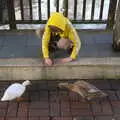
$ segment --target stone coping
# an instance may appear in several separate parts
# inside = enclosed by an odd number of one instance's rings
[[[101,65],[112,66],[110,65],[120,66],[120,58],[118,57],[109,57],[95,58],[91,58],[87,57],[89,58],[80,58],[80,59],[69,63],[61,64],[57,63],[52,66],[52,67],[63,66],[76,66],[76,67],[80,65],[80,66],[84,65],[82,66],[93,65]],[[21,66],[25,67],[29,66],[27,67],[34,66],[39,66],[39,67],[43,66],[41,67],[45,66],[42,62],[42,60],[38,58],[6,58],[4,59],[0,59],[0,67],[10,66],[12,67],[17,66]],[[56,58],[55,62],[57,60]]]
[[[62,64],[56,64],[50,67],[48,66],[43,65],[40,59],[35,59],[31,58],[27,59],[22,58],[18,59],[0,59],[0,80],[27,80],[25,79],[34,80],[61,80],[80,79],[120,79],[120,58],[114,58],[110,57],[112,58],[82,58],[78,61],[70,62],[72,63]]]

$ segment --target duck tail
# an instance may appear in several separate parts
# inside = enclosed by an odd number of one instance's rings
[[[4,96],[3,98],[2,96],[1,101],[6,101]]]
[[[9,100],[8,95],[5,93],[1,99],[1,101],[5,101]]]

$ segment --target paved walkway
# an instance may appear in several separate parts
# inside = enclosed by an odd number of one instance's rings
[[[97,87],[102,90],[109,95],[108,97],[100,99],[101,100],[95,100],[88,102],[83,102],[78,94],[69,91],[65,89],[59,89],[57,86],[58,83],[63,81],[59,81],[55,80],[57,81],[32,81],[32,85],[28,87],[24,95],[24,97],[25,101],[19,103],[15,101],[9,102],[0,102],[0,120],[120,120],[120,80],[101,80],[96,80],[88,81],[93,84]],[[13,82],[9,82],[5,81],[7,82],[0,82],[0,97],[2,96],[4,91],[7,86]],[[74,81],[70,81],[68,82],[72,82]],[[115,119],[111,119],[114,118],[115,116]]]
[[[77,60],[71,63],[64,64],[56,64],[51,67],[47,67],[42,64],[44,60],[41,60],[42,56],[41,43],[41,39],[37,38],[35,34],[35,32],[31,31],[18,31],[14,31],[6,32],[4,31],[0,33],[0,80],[24,80],[28,79],[31,80],[52,79],[50,80],[57,79],[93,79],[97,78],[104,79],[116,79],[120,78],[120,52],[115,52],[112,48],[112,40],[113,36],[111,31],[77,31],[80,36],[82,43],[81,49],[79,53],[78,58]],[[64,50],[60,52],[56,52],[55,57],[57,58],[61,57],[65,57],[67,53],[66,54]]]
[[[42,56],[41,47],[41,39],[37,38],[34,32],[0,32],[0,58],[39,58]],[[81,52],[80,50],[79,57],[77,58],[84,57],[120,57],[120,52],[117,52],[115,53],[112,48],[112,33],[113,32],[109,31],[104,32],[104,31],[86,32],[81,31],[79,33],[82,43]],[[63,56],[66,54],[62,54],[65,52],[63,51],[60,53],[56,53],[56,57],[58,58],[58,56]]]
[[[100,100],[95,100],[88,102],[83,102],[79,96],[75,93],[69,91],[65,89],[59,89],[57,86],[58,83],[63,81],[54,80],[54,81],[48,80],[50,81],[32,81],[32,85],[28,87],[24,95],[25,101],[19,103],[15,101],[9,102],[0,102],[0,120],[120,120],[120,80],[109,80],[103,79],[105,80],[88,80],[97,87],[102,90],[109,95],[109,96]],[[27,69],[28,72],[28,68],[25,70],[23,66],[23,73],[24,74],[17,72],[17,66],[13,71],[10,67],[10,61],[3,61],[3,58],[38,58],[38,59],[42,56],[41,51],[41,40],[37,38],[33,32],[16,32],[8,33],[4,32],[0,34],[0,57],[2,62],[1,69],[2,67],[0,79],[2,80],[2,74],[6,74],[10,80],[9,76],[13,78],[11,73],[13,72],[18,75],[24,77]],[[115,57],[114,63],[116,58],[120,57],[120,53],[112,51],[112,32],[106,31],[108,32],[79,32],[82,42],[82,47],[78,58],[98,58]],[[13,83],[13,81],[0,81],[0,99],[3,94],[4,90],[8,87],[9,84]],[[113,66],[119,75],[119,69]],[[89,73],[92,69],[88,65]],[[31,72],[38,72],[36,68]],[[106,70],[107,75],[113,72],[109,71],[108,74]],[[84,69],[84,64],[80,62]],[[107,64],[110,62],[110,65],[112,61],[108,61]],[[91,64],[90,60],[87,64]],[[8,66],[7,70],[4,66]],[[60,56],[57,53],[56,57]],[[30,61],[31,64],[35,63]],[[96,73],[99,75],[101,72]],[[73,82],[72,80],[68,82]],[[92,63],[95,60],[93,59]],[[96,62],[99,64],[101,63]],[[19,65],[20,63],[16,64]],[[72,69],[67,69],[70,70]],[[5,70],[6,69],[6,73]]]

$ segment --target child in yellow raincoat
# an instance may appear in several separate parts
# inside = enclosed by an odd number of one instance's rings
[[[45,64],[46,64],[50,66],[53,64],[52,58],[51,60],[49,53],[52,51],[54,51],[58,48],[60,49],[64,49],[70,51],[71,51],[70,56],[65,58],[61,58],[59,61],[62,63],[70,62],[75,59],[76,59],[77,56],[81,46],[81,42],[79,37],[76,31],[73,27],[71,23],[68,18],[64,17],[62,13],[56,12],[51,15],[46,24],[44,29],[38,29],[36,32],[38,36],[41,36],[43,33],[42,40],[42,50],[43,56],[45,60]]]

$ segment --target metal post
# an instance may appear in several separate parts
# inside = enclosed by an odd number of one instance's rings
[[[68,0],[63,0],[63,6],[64,12],[63,13],[66,18],[68,15]]]
[[[114,21],[115,14],[117,2],[117,0],[110,0],[109,12],[108,17],[107,28],[109,29],[113,29]]]
[[[10,29],[16,29],[15,16],[14,4],[14,0],[7,0],[8,12],[9,21]]]
[[[115,50],[119,50],[120,52],[120,0],[119,1],[116,13],[116,17],[115,21],[116,21],[114,26],[113,33],[113,46]]]

